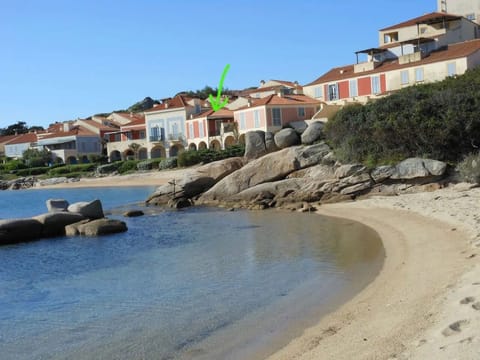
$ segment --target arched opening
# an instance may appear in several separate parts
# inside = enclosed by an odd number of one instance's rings
[[[55,157],[54,162],[56,164],[63,164],[64,162],[64,160],[60,157]]]
[[[197,149],[197,147],[195,143],[192,143],[190,144],[188,149],[191,150],[196,151]]]
[[[121,159],[121,153],[117,150],[115,150],[111,152],[109,157],[111,162],[120,161]]]
[[[77,162],[78,162],[76,157],[73,156],[69,156],[66,161],[66,164],[77,164]]]
[[[202,141],[203,142],[200,142],[198,146],[198,150],[203,150],[207,149],[207,147],[206,143]]]
[[[127,160],[134,160],[134,154],[133,150],[129,149],[128,149],[124,151],[124,159]]]
[[[245,134],[241,134],[239,137],[239,144],[241,144],[245,145]]]
[[[174,144],[176,145],[172,145],[169,150],[169,157],[175,157],[181,152],[184,150],[183,146],[178,144]]]
[[[89,159],[88,159],[87,155],[83,155],[80,160],[81,160],[81,163],[86,164],[84,163],[89,163]]]
[[[138,156],[140,160],[143,160],[148,158],[147,149],[145,148],[140,148],[138,152]]]
[[[216,150],[218,150],[216,151],[221,150],[221,145],[219,141],[217,140],[213,140],[210,144],[210,149]]]
[[[233,136],[227,136],[224,142],[224,147],[227,148],[233,146],[235,144],[235,140]]]
[[[165,149],[161,146],[156,146],[151,149],[151,158],[164,158],[166,157],[166,153]]]

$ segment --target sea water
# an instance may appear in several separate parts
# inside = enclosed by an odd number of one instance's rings
[[[380,240],[372,230],[358,223],[316,215],[276,211],[249,212],[197,207],[181,211],[170,211],[160,208],[146,208],[144,217],[124,218],[120,215],[125,208],[142,208],[138,202],[146,198],[153,188],[90,189],[8,191],[0,193],[0,218],[25,217],[45,212],[45,200],[49,198],[64,198],[71,202],[100,198],[109,217],[122,219],[127,222],[128,232],[98,238],[62,237],[0,247],[0,359],[247,359],[261,358],[282,346],[361,289],[377,275],[385,255]]]

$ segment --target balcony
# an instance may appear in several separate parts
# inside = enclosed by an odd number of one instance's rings
[[[165,140],[163,136],[161,135],[154,135],[149,137],[150,142],[163,142]]]
[[[398,59],[400,65],[419,61],[421,60],[425,57],[423,52],[417,51],[413,53],[400,56]]]

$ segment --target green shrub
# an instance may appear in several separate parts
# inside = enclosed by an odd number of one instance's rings
[[[178,166],[184,167],[194,165],[201,162],[201,158],[199,152],[195,150],[190,150],[182,152],[178,155],[177,162]]]
[[[127,160],[122,162],[118,169],[118,172],[121,174],[128,172],[133,171],[137,169],[137,165],[138,161],[136,160]]]
[[[50,169],[49,167],[31,167],[33,168],[21,169],[16,171],[16,175],[20,177],[30,176],[35,175],[39,175],[47,173]]]
[[[5,171],[12,171],[16,170],[28,168],[27,167],[21,160],[11,160],[5,164]]]
[[[106,164],[108,161],[108,157],[105,155],[90,154],[89,156],[88,154],[88,159],[90,163],[101,164]]]
[[[177,158],[173,157],[174,158],[169,158],[161,160],[159,164],[159,170],[162,170],[169,169],[177,167]]]
[[[122,164],[121,160],[116,162],[110,163],[109,164],[101,165],[96,168],[96,172],[100,174],[107,174],[112,173],[118,170],[118,169]]]
[[[96,166],[95,164],[75,164],[71,165],[66,165],[57,167],[53,167],[48,171],[48,175],[52,177],[62,176],[66,176],[66,174],[71,173],[86,173],[91,172],[95,170]]]
[[[466,156],[463,161],[460,162],[457,166],[457,170],[459,174],[459,179],[462,181],[472,183],[476,183],[476,184],[480,183],[480,153],[472,153]]]
[[[147,170],[158,169],[160,163],[162,159],[146,159],[148,160],[144,160],[137,163],[137,169],[140,170]]]
[[[38,157],[35,157],[28,159],[26,162],[28,166],[32,168],[41,167],[45,167],[46,163],[44,158]]]

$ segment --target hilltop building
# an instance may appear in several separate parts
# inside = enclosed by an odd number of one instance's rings
[[[404,87],[412,85],[443,80],[447,77],[462,74],[467,70],[480,65],[480,42],[477,24],[461,16],[446,13],[434,12],[379,30],[379,46],[354,52],[357,58],[357,63],[333,68],[303,88],[305,94],[328,104],[343,105],[349,102],[357,102],[364,103],[371,99],[387,95]]]
[[[447,13],[453,14],[460,15],[476,23],[480,23],[480,0],[437,0],[437,11]]]

